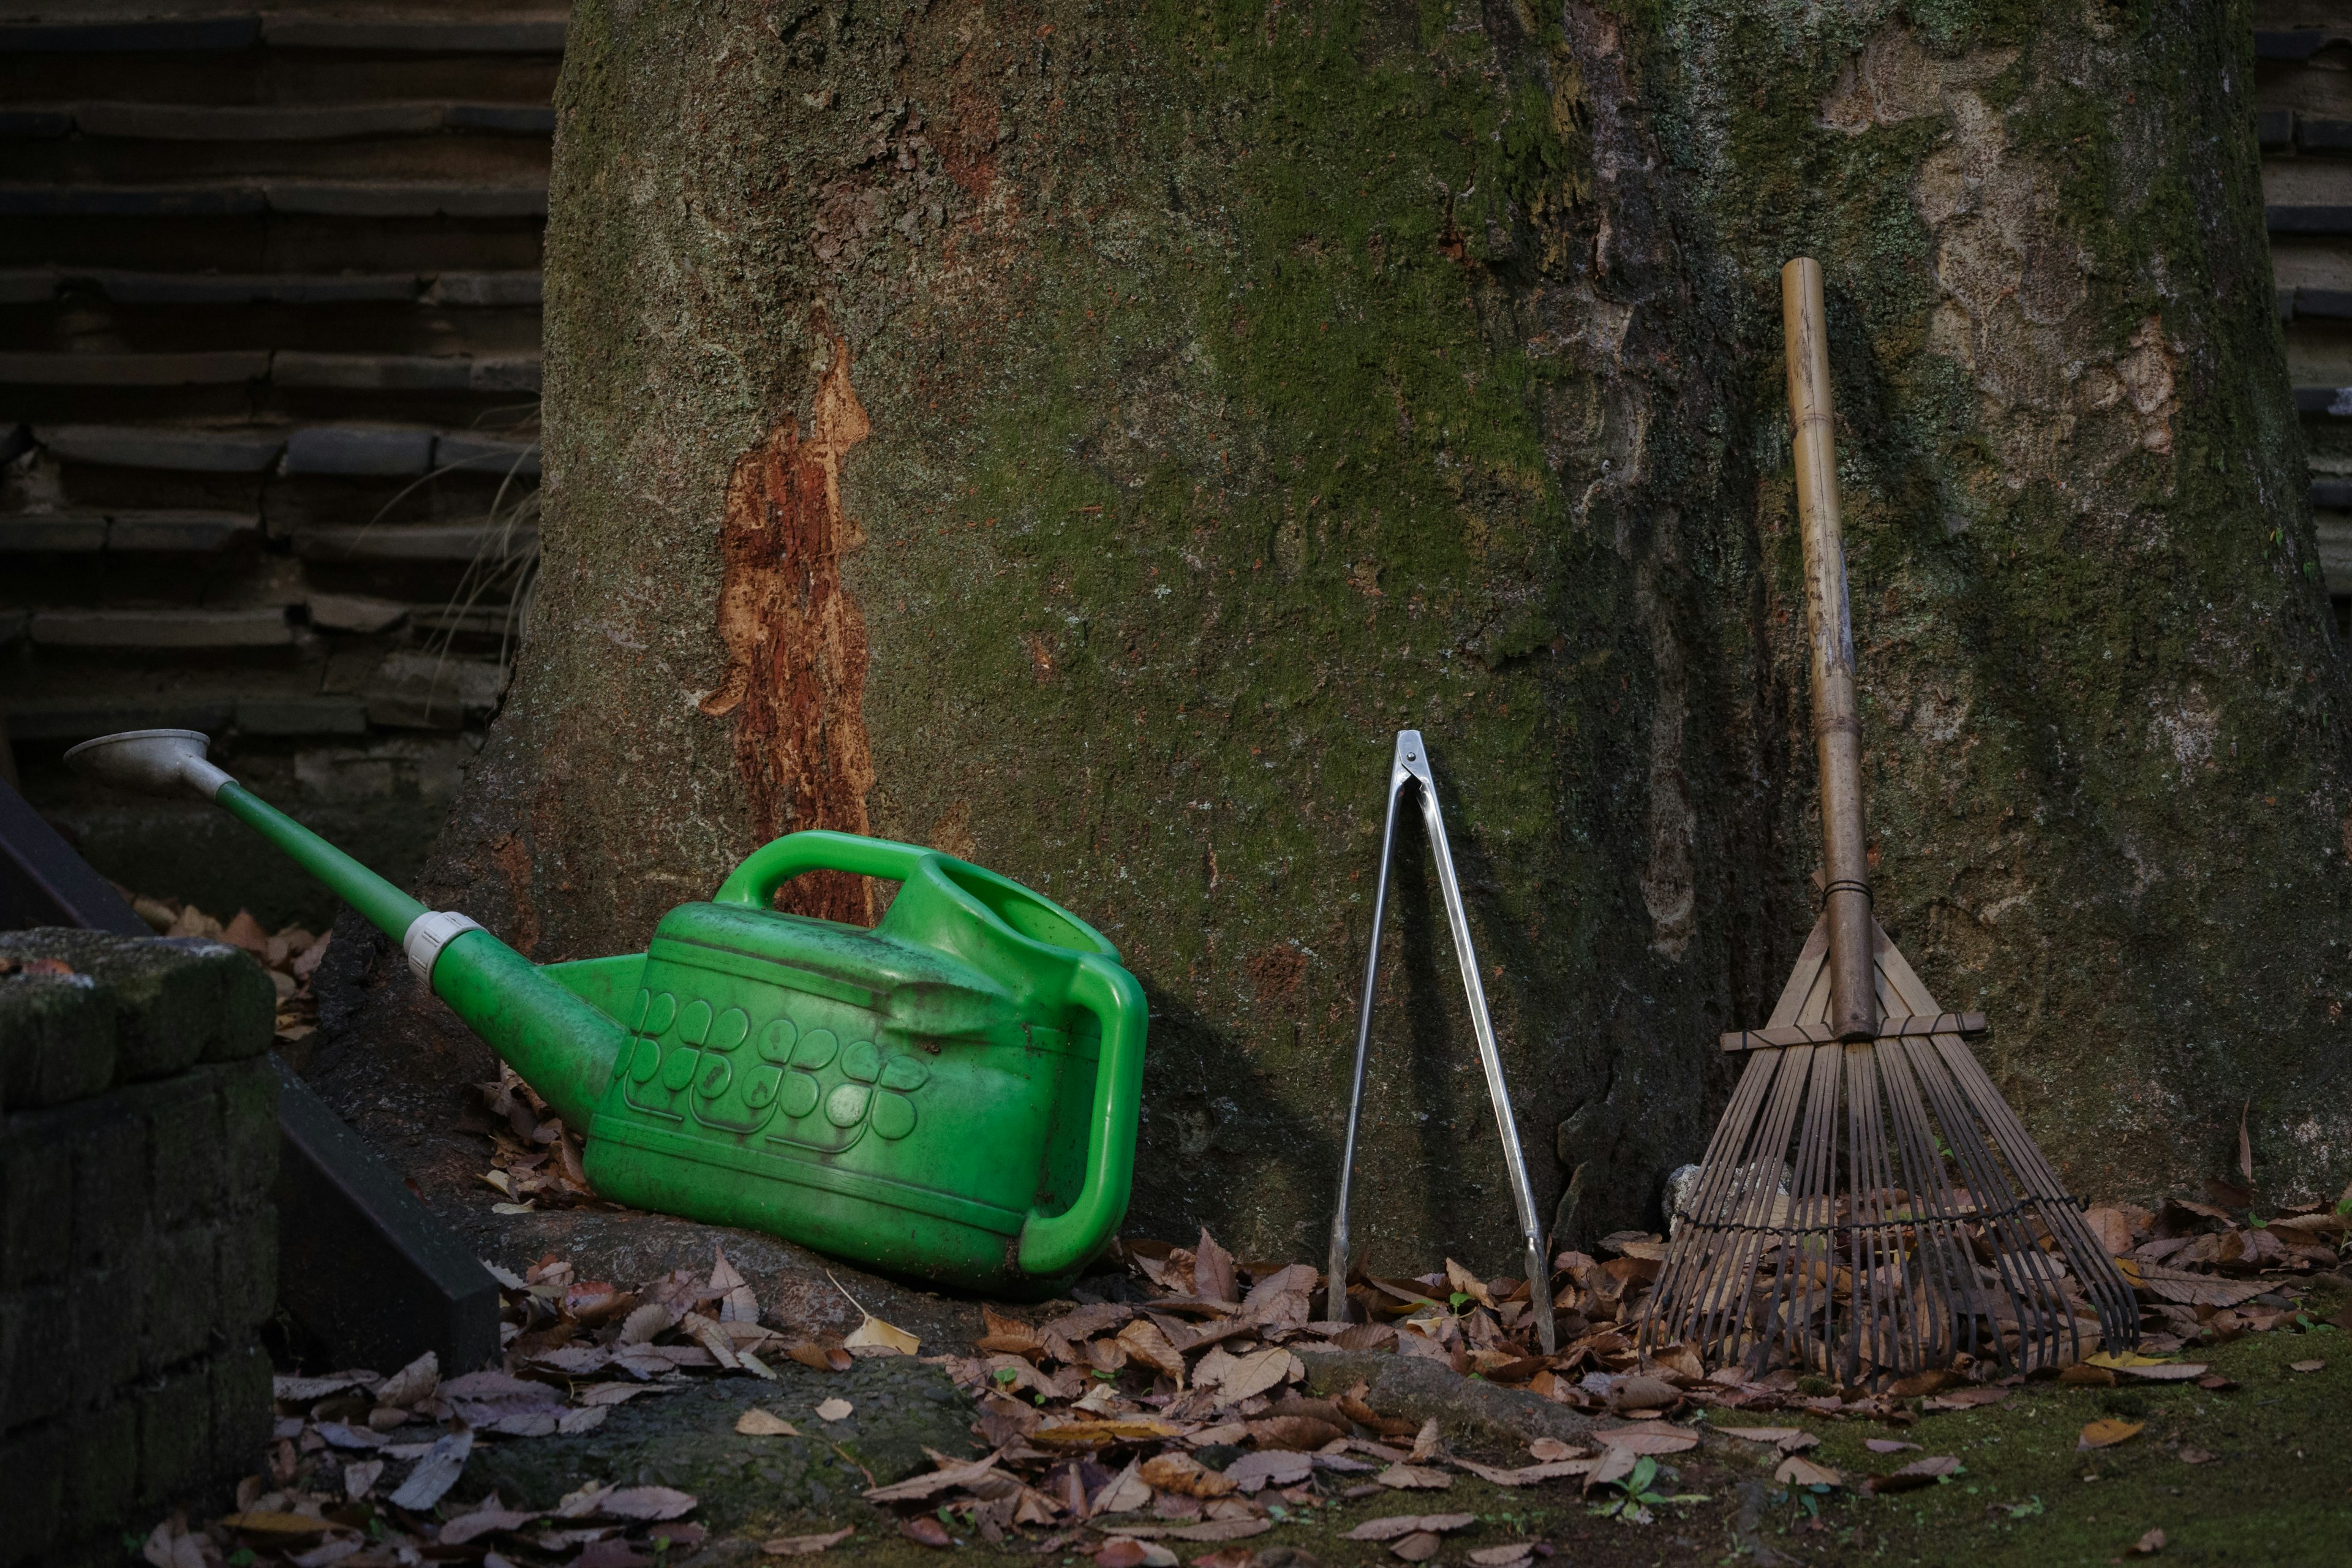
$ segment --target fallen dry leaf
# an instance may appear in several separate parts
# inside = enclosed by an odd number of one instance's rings
[[[801,1436],[796,1427],[791,1423],[761,1407],[754,1406],[745,1410],[738,1418],[734,1429],[739,1434],[751,1436]]]
[[[1068,1421],[1056,1426],[1037,1427],[1027,1435],[1030,1442],[1050,1447],[1100,1447],[1114,1443],[1151,1441],[1175,1437],[1182,1428],[1147,1416],[1095,1420]]]
[[[2305,1373],[2315,1373],[2324,1370],[2327,1363],[2321,1359],[2311,1359],[2289,1363],[2290,1370]]]
[[[790,1556],[812,1554],[823,1552],[850,1538],[855,1532],[855,1527],[846,1527],[838,1531],[826,1533],[776,1538],[762,1542],[761,1549],[764,1554],[773,1556]]]
[[[1444,1470],[1395,1462],[1372,1478],[1378,1485],[1401,1489],[1442,1489],[1450,1488],[1453,1479]]]
[[[1645,1423],[1636,1426],[1595,1431],[1593,1436],[1604,1445],[1637,1455],[1654,1456],[1682,1452],[1696,1447],[1699,1439],[1692,1433],[1656,1423]]]
[[[331,1527],[327,1520],[290,1512],[254,1510],[229,1514],[219,1521],[222,1525],[234,1531],[265,1536],[303,1536],[323,1532]]]
[[[1202,1300],[1237,1304],[1239,1300],[1233,1256],[1213,1240],[1204,1226],[1195,1250],[1193,1268],[1194,1294]]]
[[[1275,1526],[1270,1519],[1217,1519],[1201,1524],[1165,1530],[1166,1538],[1192,1542],[1219,1542],[1244,1539],[1270,1531]]]
[[[1921,1445],[1896,1439],[1878,1438],[1865,1439],[1864,1447],[1872,1453],[1887,1454],[1908,1450],[1920,1450]]]
[[[1970,1387],[1955,1389],[1925,1400],[1925,1408],[1931,1410],[1953,1410],[1979,1407],[2003,1402],[2008,1398],[2011,1390],[2000,1387]]]
[[[1774,1472],[1774,1479],[1782,1485],[1842,1487],[1843,1479],[1839,1471],[1796,1455],[1790,1455],[1783,1458]]]
[[[1394,1556],[1410,1563],[1423,1563],[1433,1558],[1442,1548],[1443,1539],[1438,1533],[1423,1531],[1407,1535],[1391,1543],[1389,1550]]]
[[[1221,1497],[1237,1490],[1238,1482],[1221,1472],[1208,1468],[1185,1453],[1161,1454],[1143,1462],[1139,1471],[1141,1479],[1155,1489],[1203,1499]]]
[[[2130,1557],[2149,1557],[2157,1554],[2166,1546],[2166,1534],[2160,1528],[2152,1528],[2144,1533],[2136,1544],[2126,1551],[2125,1555]],[[2244,1133],[2242,1124],[2241,1135],[2242,1148]],[[2246,1163],[2251,1163],[2249,1156]]]
[[[2083,1427],[2078,1441],[2078,1450],[2101,1448],[2116,1445],[2128,1440],[2140,1433],[2146,1425],[2142,1422],[2133,1422],[2109,1417],[2093,1420]]]
[[[2119,1369],[2124,1375],[2151,1381],[2168,1382],[2195,1380],[2207,1374],[2209,1367],[2200,1363],[2158,1363],[2126,1366]]]
[[[1113,1536],[1095,1556],[1097,1568],[1173,1568],[1180,1562],[1175,1553],[1164,1547],[1128,1536]]]
[[[1536,1542],[1523,1541],[1474,1550],[1468,1553],[1468,1560],[1483,1568],[1515,1568],[1531,1559]]]
[[[821,1402],[814,1407],[814,1412],[820,1420],[828,1423],[835,1423],[847,1418],[853,1412],[855,1407],[849,1401],[835,1396]]]
[[[1552,1462],[1585,1457],[1590,1451],[1555,1437],[1545,1436],[1535,1439],[1528,1445],[1528,1451],[1538,1462]]]
[[[1346,1539],[1370,1542],[1387,1541],[1418,1531],[1447,1532],[1475,1522],[1476,1516],[1472,1514],[1445,1514],[1442,1515],[1402,1515],[1380,1517],[1365,1521],[1348,1532]]]
[[[696,1496],[662,1485],[617,1489],[603,1495],[596,1510],[606,1517],[645,1521],[660,1521],[680,1518],[698,1505]]]
[[[2178,1451],[2178,1457],[2183,1464],[2199,1465],[2212,1462],[2216,1456],[2192,1446],[2183,1445]]]
[[[1951,1456],[1930,1456],[1913,1462],[1889,1474],[1866,1478],[1864,1484],[1865,1492],[1872,1495],[1904,1491],[1937,1483],[1944,1478],[1958,1473],[1962,1467],[1960,1459]]]
[[[899,1531],[902,1536],[922,1546],[939,1549],[950,1548],[955,1543],[945,1527],[938,1519],[929,1515],[920,1515],[900,1522]]]
[[[1491,1483],[1507,1487],[1519,1487],[1536,1484],[1541,1481],[1587,1474],[1601,1461],[1593,1458],[1549,1461],[1516,1468],[1490,1467],[1454,1456],[1448,1462]]]

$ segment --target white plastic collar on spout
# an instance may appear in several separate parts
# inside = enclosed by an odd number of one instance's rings
[[[404,936],[403,945],[411,971],[420,984],[430,989],[433,969],[442,951],[458,936],[467,931],[485,929],[469,917],[455,911],[428,910],[413,921]]]

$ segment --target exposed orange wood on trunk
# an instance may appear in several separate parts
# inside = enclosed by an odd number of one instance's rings
[[[862,533],[843,510],[838,480],[845,453],[871,432],[868,418],[850,382],[851,355],[836,335],[831,363],[816,393],[810,437],[802,440],[798,420],[788,415],[734,464],[726,496],[718,628],[728,655],[722,683],[699,705],[706,715],[735,715],[734,756],[750,795],[753,826],[760,840],[806,828],[868,831],[866,799],[875,778],[861,706],[869,647],[862,613],[841,582],[841,557],[862,542]],[[862,877],[824,871],[798,879],[782,890],[779,905],[796,912],[869,925],[874,918],[870,885]]]

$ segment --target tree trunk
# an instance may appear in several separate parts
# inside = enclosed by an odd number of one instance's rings
[[[1205,6],[582,0],[565,66],[549,244],[546,554],[515,688],[442,841],[427,889],[541,959],[625,951],[770,835],[821,826],[937,845],[1039,888],[1118,942],[1155,1007],[1132,1233],[1178,1237],[1204,1222],[1244,1256],[1310,1257],[1327,1223],[1392,731],[1428,735],[1532,1167],[1565,1243],[1658,1221],[1659,1178],[1698,1152],[1728,1080],[1717,1032],[1761,1021],[1810,923],[1818,853],[1776,273],[1792,253],[1826,270],[1879,913],[1945,1005],[1993,1015],[1988,1065],[2078,1190],[2149,1194],[2231,1167],[2244,1099],[2258,1170],[2275,1194],[2342,1181],[2352,1129],[2342,1082],[2345,679],[2315,575],[2262,226],[2242,9],[1959,10],[1915,30],[1890,3],[1791,16],[1760,1],[1673,0],[1630,18],[1499,1]],[[1406,837],[1381,996],[1358,1226],[1382,1267],[1512,1259],[1511,1208],[1423,845]],[[471,1065],[390,960],[341,971],[349,1014],[320,1062],[354,1110],[405,1082],[412,1118]],[[887,892],[845,878],[792,891],[803,911],[866,921]]]

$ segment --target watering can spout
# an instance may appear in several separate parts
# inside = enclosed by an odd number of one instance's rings
[[[207,757],[208,737],[184,729],[127,731],[82,742],[67,752],[66,761],[86,777],[125,790],[168,798],[193,794],[222,806],[300,865],[401,946],[416,978],[450,1005],[571,1126],[585,1129],[608,1087],[624,1036],[620,1024],[541,972],[536,966],[460,912],[432,910],[251,793]]]

